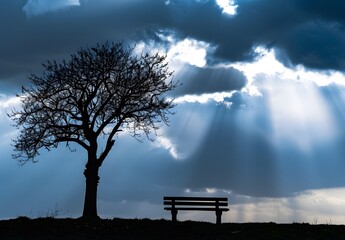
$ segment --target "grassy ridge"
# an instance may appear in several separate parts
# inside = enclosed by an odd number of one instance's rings
[[[38,219],[18,218],[17,219],[0,221],[0,238],[5,240],[20,239],[54,240],[59,239],[67,240],[71,239],[75,240],[88,239],[127,239],[125,240],[138,239],[142,240],[149,239],[177,239],[196,240],[210,239],[214,240],[231,239],[322,239],[345,239],[345,226],[341,225],[321,225],[299,224],[252,223],[247,223],[241,224],[231,223],[227,223],[220,225],[202,222],[193,222],[191,221],[174,223],[164,220],[150,220],[146,219],[140,220],[134,219],[128,220],[124,219],[102,220],[92,223],[76,219],[64,219],[42,218]]]

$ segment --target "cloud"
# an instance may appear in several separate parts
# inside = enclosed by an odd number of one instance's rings
[[[164,52],[166,55],[166,59],[171,65],[175,65],[175,69],[181,65],[188,64],[200,68],[205,67],[207,62],[207,56],[213,53],[216,47],[208,43],[191,38],[188,37],[183,39],[180,39],[177,33],[171,30],[167,29],[160,29],[154,32],[153,38],[145,39],[136,44],[136,53],[145,52]]]
[[[67,58],[78,49],[81,47],[92,46],[99,42],[110,41],[120,41],[125,40],[130,44],[143,39],[142,33],[151,26],[156,26],[155,22],[163,21],[169,18],[169,14],[167,14],[164,1],[130,1],[88,0],[80,3],[83,7],[74,7],[66,11],[57,11],[54,15],[50,14],[44,14],[34,17],[28,19],[22,11],[23,6],[17,1],[8,1],[0,3],[0,12],[2,17],[1,26],[3,39],[0,49],[1,54],[0,59],[0,91],[13,92],[20,85],[28,85],[27,76],[31,73],[41,73],[42,69],[41,64],[49,60],[55,60],[59,61]],[[65,7],[74,6],[79,2],[75,1],[45,1],[45,3],[30,1],[25,5],[28,12],[32,8],[32,13]]]
[[[170,139],[164,136],[160,135],[160,137],[159,135],[155,141],[155,146],[159,147],[163,147],[163,148],[168,150],[171,155],[174,159],[180,159],[183,157],[181,156],[180,156],[176,149],[176,146],[172,143]]]
[[[276,47],[281,50],[281,54],[286,55],[293,65],[302,64],[306,67],[316,69],[327,70],[331,69],[343,71],[345,64],[344,58],[345,56],[345,51],[344,44],[345,36],[342,23],[326,22],[319,20],[314,21],[310,20],[299,25],[287,33],[285,33],[285,38],[276,43]]]
[[[206,57],[207,51],[210,45],[204,42],[186,38],[185,40],[179,41],[172,45],[167,53],[167,59],[170,60],[179,60],[198,67],[204,67],[206,64]]]
[[[42,71],[40,64],[49,59],[61,60],[82,46],[93,45],[98,42],[109,40],[128,40],[133,42],[153,40],[157,44],[162,41],[156,34],[163,29],[172,32],[177,41],[174,51],[175,57],[198,66],[212,65],[217,63],[245,61],[253,61],[259,54],[253,50],[258,46],[262,46],[276,49],[280,60],[286,65],[301,65],[308,68],[342,70],[345,47],[344,34],[342,29],[344,18],[339,10],[345,5],[337,0],[326,4],[321,1],[316,4],[310,4],[305,1],[285,1],[281,0],[249,1],[236,2],[237,8],[237,14],[231,17],[224,14],[216,1],[183,1],[179,0],[171,1],[167,4],[163,1],[128,1],[90,0],[83,2],[74,0],[66,1],[37,1],[27,1],[24,7],[28,13],[41,15],[27,20],[22,11],[23,6],[15,1],[1,2],[0,11],[3,20],[0,24],[4,38],[0,47],[1,54],[0,61],[0,83],[2,91],[13,91],[17,82],[23,85],[27,84],[26,75]],[[53,16],[43,13],[47,11],[53,11],[79,4],[83,7],[73,8],[68,11],[59,11]],[[214,49],[214,54],[205,56],[205,50],[207,45]],[[195,58],[182,49],[186,46],[192,48]]]
[[[298,193],[288,198],[255,198],[247,196],[240,196],[232,195],[232,197],[235,202],[231,207],[231,214],[224,216],[226,220],[233,222],[266,222],[289,223],[298,222],[298,223],[321,224],[343,224],[343,217],[341,213],[344,206],[344,200],[345,188],[332,188],[330,189],[318,189],[305,191]]]
[[[236,6],[234,0],[216,0],[216,2],[222,9],[224,14],[225,13],[230,15],[234,15],[236,14],[236,10],[238,6],[237,4]]]
[[[340,1],[334,1],[326,4],[321,1],[316,4],[310,4],[306,1],[264,0],[266,1],[244,1],[238,2],[237,14],[233,17],[229,18],[215,9],[215,1],[190,4],[177,1],[169,5],[171,12],[175,12],[182,8],[186,11],[179,11],[179,14],[172,15],[172,19],[165,28],[175,29],[182,35],[187,35],[192,38],[214,44],[218,47],[215,53],[216,58],[210,61],[252,61],[256,56],[252,49],[259,45],[281,50],[282,55],[294,65],[301,64],[309,68],[342,70],[344,65],[343,59],[345,49],[343,27],[344,20],[339,11],[345,5]]]
[[[16,97],[17,96],[8,97],[4,94],[0,94],[0,109],[8,109],[15,106],[18,106],[20,101],[20,98]]]
[[[188,196],[219,196],[228,198],[230,211],[222,214],[222,222],[236,222],[238,223],[253,222],[296,223],[323,224],[343,224],[343,217],[341,209],[344,209],[344,199],[345,189],[341,188],[319,189],[309,190],[297,193],[289,197],[274,198],[264,197],[255,197],[237,194],[226,189],[206,188],[201,189],[185,189],[184,193]],[[182,221],[187,220],[204,221],[215,222],[215,217],[213,213],[193,212],[179,212],[178,218]],[[170,215],[166,215],[166,218],[170,219]]]
[[[209,44],[189,38],[181,39],[176,38],[173,32],[161,30],[155,34],[159,37],[159,44],[151,40],[145,42],[141,41],[135,48],[135,53],[139,54],[143,52],[155,53],[158,52],[166,54],[166,60],[169,64],[169,68],[174,72],[174,78],[182,84],[168,95],[175,98],[175,103],[190,102],[194,102],[205,103],[209,101],[224,102],[224,99],[230,97],[235,91],[239,91],[246,86],[247,80],[242,72],[230,66],[206,66],[206,59],[212,57],[215,48]]]
[[[24,5],[23,10],[26,14],[28,16],[40,15],[46,13],[55,11],[59,10],[73,6],[80,6],[80,1],[78,0],[56,0],[52,1],[40,0],[28,0],[26,4]]]
[[[279,61],[279,50],[278,52],[274,49],[268,50],[264,48],[259,46],[254,50],[259,56],[252,62],[243,62],[231,63],[222,67],[230,66],[242,72],[248,80],[248,84],[245,86],[244,91],[254,96],[260,96],[261,94],[258,89],[254,82],[256,77],[262,78],[262,74],[269,78],[274,78],[285,79],[296,82],[310,84],[310,83],[315,84],[320,87],[336,84],[334,85],[345,86],[345,74],[340,71],[333,70],[325,71],[308,69],[302,65],[292,66],[294,65],[286,66]]]
[[[178,97],[174,99],[174,103],[178,104],[185,103],[198,103],[203,104],[211,102],[220,103],[229,106],[231,106],[231,102],[226,101],[226,99],[229,99],[232,95],[233,97],[234,92],[215,92],[217,93],[206,94],[208,93],[197,95],[186,95]]]

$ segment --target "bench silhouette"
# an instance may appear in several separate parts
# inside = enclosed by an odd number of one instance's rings
[[[228,206],[228,198],[210,197],[163,197],[164,205],[170,206],[163,209],[171,211],[172,219],[173,223],[177,221],[177,214],[179,210],[206,211],[215,211],[216,215],[216,223],[219,224],[221,223],[222,212],[229,211],[229,208],[223,208]]]

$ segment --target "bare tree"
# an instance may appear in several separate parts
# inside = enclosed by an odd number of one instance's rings
[[[87,161],[84,172],[86,184],[83,218],[98,218],[97,209],[97,189],[99,181],[98,171],[114,144],[117,133],[125,129],[138,139],[145,135],[151,140],[162,123],[168,124],[168,116],[174,106],[171,100],[166,98],[165,93],[175,88],[177,84],[172,78],[166,62],[166,57],[158,54],[142,54],[137,56],[133,54],[133,49],[124,47],[122,43],[111,43],[107,42],[92,48],[81,49],[68,60],[64,60],[60,63],[49,61],[43,65],[45,72],[40,76],[34,74],[30,76],[31,86],[27,88],[22,87],[22,94],[17,96],[21,98],[21,110],[14,109],[9,115],[14,121],[16,126],[20,131],[18,137],[14,141],[15,152],[12,156],[23,164],[29,161],[35,162],[41,148],[46,149],[58,148],[60,143],[65,143],[67,147],[71,143],[78,144],[87,151]],[[100,137],[105,139],[101,145]]]

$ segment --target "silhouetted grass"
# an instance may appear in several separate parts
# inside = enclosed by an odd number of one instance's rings
[[[52,240],[61,239],[66,240],[71,239],[75,240],[86,239],[127,239],[125,240],[138,239],[142,240],[149,239],[177,239],[196,240],[210,239],[214,240],[231,239],[328,239],[345,239],[345,226],[341,225],[321,225],[299,224],[251,223],[238,224],[236,223],[227,223],[220,225],[202,222],[194,222],[190,221],[174,223],[165,220],[133,219],[129,220],[123,219],[101,220],[90,223],[79,219],[62,219],[46,218],[32,219],[21,217],[16,219],[0,221],[0,239],[8,240],[19,239],[39,239]]]

